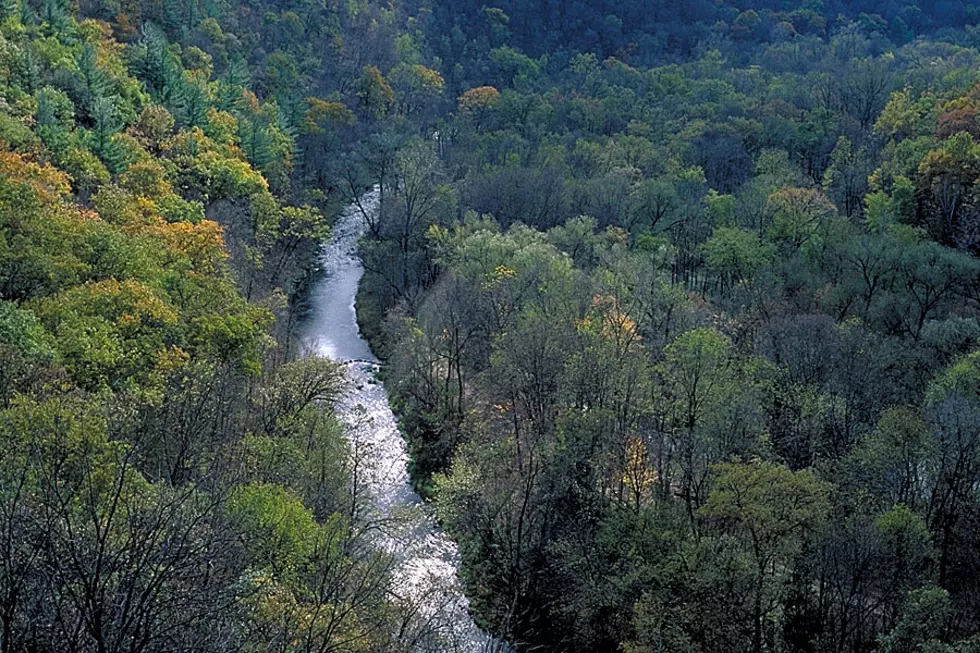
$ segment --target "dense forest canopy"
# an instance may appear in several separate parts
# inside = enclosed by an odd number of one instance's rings
[[[342,153],[337,143],[365,138],[379,109],[359,99],[373,80],[357,49],[392,50],[393,20],[383,10],[349,3],[346,12],[311,4],[296,12],[276,8],[171,2],[71,4],[63,1],[13,2],[0,6],[0,529],[0,651],[407,651],[438,636],[409,602],[393,595],[388,583],[393,557],[372,545],[359,491],[351,482],[350,450],[329,405],[343,385],[342,372],[332,361],[298,358],[291,334],[316,247],[329,231],[328,217],[344,202],[336,189],[360,190],[360,182],[323,163]]]
[[[976,8],[964,3],[614,3],[433,4],[420,14],[427,45],[457,106],[435,123],[436,140],[410,142],[379,172],[387,190],[382,216],[362,250],[368,272],[360,301],[363,323],[389,358],[387,374],[413,450],[416,479],[460,543],[476,617],[520,648],[569,651],[967,651],[977,647],[978,435],[975,420],[979,225],[976,209],[977,93]]]
[[[970,1],[553,1],[269,2],[262,0],[7,0],[0,2],[0,651],[396,652],[445,645],[410,601],[390,590],[392,555],[373,546],[349,445],[330,407],[346,383],[340,366],[301,354],[295,335],[321,242],[338,210],[377,183],[381,200],[359,249],[366,271],[357,305],[408,439],[414,479],[460,547],[474,618],[518,651],[957,653],[980,650],[980,7]]]
[[[974,3],[962,1],[923,2],[900,0],[877,2],[826,2],[819,0],[804,2],[765,1],[717,2],[706,0],[655,0],[648,2],[586,2],[581,0],[513,1],[503,0],[486,4],[473,2],[433,3],[433,15],[447,27],[458,29],[465,41],[515,46],[530,56],[562,57],[589,50],[602,58],[614,56],[642,65],[689,58],[707,46],[722,45],[736,56],[746,56],[759,47],[798,36],[827,37],[843,24],[854,22],[874,37],[898,44],[906,43],[920,35],[948,28],[957,29],[977,22],[980,13]],[[452,42],[455,35],[444,27],[437,31],[439,47]],[[439,49],[440,57],[449,54]]]

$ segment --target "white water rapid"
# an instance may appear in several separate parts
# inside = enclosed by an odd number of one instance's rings
[[[383,384],[374,378],[379,364],[366,341],[361,338],[355,314],[355,296],[364,269],[357,255],[357,243],[367,226],[366,215],[379,210],[379,194],[377,188],[346,209],[333,227],[331,240],[322,247],[320,263],[324,274],[311,290],[309,316],[302,330],[306,347],[311,353],[345,363],[348,380],[347,389],[335,408],[346,429],[354,456],[355,483],[364,487],[369,495],[367,518],[379,525],[376,544],[391,553],[396,561],[391,594],[416,607],[427,632],[435,634],[415,647],[428,652],[475,653],[502,649],[475,625],[467,610],[468,604],[458,577],[459,553],[456,544],[439,530],[431,511],[411,488],[407,468],[408,458],[404,441],[398,429]]]

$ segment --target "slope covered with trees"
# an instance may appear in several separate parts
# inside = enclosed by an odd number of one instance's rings
[[[341,202],[337,189],[359,190],[360,179],[342,173],[343,145],[364,137],[386,112],[389,99],[361,59],[394,51],[394,18],[369,5],[299,6],[301,13],[269,5],[208,6],[192,2],[13,2],[0,9],[0,651],[406,651],[435,636],[425,618],[389,588],[390,554],[372,547],[359,489],[349,482],[351,453],[329,405],[342,389],[342,371],[331,361],[297,358],[291,331],[315,246],[329,231],[327,218]]]
[[[969,3],[809,3],[791,8],[734,3],[685,3],[667,18],[657,5],[588,3],[430,4],[423,52],[439,63],[455,105],[421,139],[405,142],[378,171],[386,186],[382,215],[362,249],[368,274],[362,289],[361,315],[389,359],[388,375],[413,451],[416,483],[434,499],[445,526],[459,539],[475,611],[483,623],[520,648],[564,651],[974,651],[978,630],[978,445],[976,383],[980,273],[976,196],[978,55]]]

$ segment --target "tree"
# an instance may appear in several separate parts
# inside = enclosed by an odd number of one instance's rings
[[[898,504],[875,519],[875,529],[882,541],[879,564],[882,571],[880,581],[885,603],[890,607],[892,624],[898,622],[902,606],[910,592],[914,591],[927,582],[930,560],[933,554],[931,543],[931,536],[923,519],[903,504]]]
[[[270,484],[254,483],[237,488],[229,498],[227,509],[229,516],[247,539],[248,563],[258,570],[269,570],[275,577],[288,580],[296,578],[301,572],[301,567],[318,546],[318,527],[311,512],[300,499],[281,486]]]
[[[676,211],[680,208],[680,199],[674,186],[668,179],[651,179],[642,181],[632,192],[630,198],[631,202],[629,227],[645,227],[652,231],[668,229],[672,224]]]
[[[929,466],[934,462],[935,448],[928,427],[917,412],[907,408],[892,408],[883,413],[875,428],[859,446],[854,453],[854,459],[866,477],[862,479],[862,485],[872,491],[881,508],[900,505],[916,510],[922,510],[928,501]]]
[[[735,388],[735,362],[730,341],[719,332],[704,327],[680,335],[664,349],[664,361],[656,368],[664,377],[667,403],[665,407],[673,427],[676,453],[682,474],[679,493],[685,502],[692,530],[696,530],[695,514],[705,497],[706,486],[711,464],[715,459],[716,451],[702,429],[712,412],[730,397]],[[671,480],[668,476],[661,481],[667,488]]]
[[[760,269],[772,261],[775,252],[771,246],[762,242],[757,233],[734,228],[723,227],[715,230],[711,237],[702,246],[705,262],[709,270],[715,274],[719,280],[721,292],[726,293],[739,283],[750,279]]]
[[[484,176],[470,176],[461,193],[461,200],[480,214],[491,214],[503,228],[519,222],[541,229],[551,228],[558,225],[572,213],[569,185],[559,170],[550,167],[538,168],[515,167],[503,169]]]
[[[919,650],[939,651],[954,650],[948,649],[941,644],[941,638],[950,614],[950,598],[948,592],[939,588],[921,588],[909,593],[904,608],[901,621],[883,639],[882,652],[887,653],[909,653]]]
[[[845,216],[849,218],[859,214],[867,186],[867,178],[870,172],[870,166],[867,160],[867,152],[862,148],[855,152],[853,144],[847,137],[841,136],[830,157],[830,164],[824,174],[823,187],[837,206],[842,208]]]
[[[461,113],[471,118],[477,131],[481,130],[493,109],[499,102],[500,92],[493,86],[480,86],[468,90],[461,95],[458,100],[458,106]]]
[[[875,122],[874,131],[889,138],[900,140],[916,136],[924,135],[934,123],[930,117],[931,111],[926,98],[915,101],[912,96],[912,90],[907,87],[902,90],[894,92]],[[945,136],[953,135],[950,133]]]
[[[0,407],[7,407],[17,391],[23,392],[37,373],[38,368],[55,362],[57,355],[50,336],[43,328],[34,313],[18,308],[14,303],[0,300]]]
[[[694,160],[703,170],[708,183],[713,188],[722,193],[731,193],[738,189],[750,176],[752,168],[752,160],[746,147],[743,136],[733,127],[726,125],[710,127],[691,143],[695,153]]]
[[[897,288],[891,297],[891,301],[882,310],[882,318],[887,328],[904,333],[916,339],[920,337],[927,321],[946,309],[959,291],[967,287],[977,276],[980,269],[972,258],[956,251],[947,249],[934,242],[922,242],[903,249],[899,254]]]
[[[108,74],[99,66],[97,51],[94,45],[87,43],[82,48],[78,56],[77,63],[79,73],[78,79],[81,108],[89,119],[93,118],[93,112],[97,100],[104,99],[111,95],[111,89]]]
[[[947,140],[937,149],[930,151],[919,164],[918,190],[928,198],[927,205],[928,211],[924,217],[929,230],[937,240],[964,248],[972,248],[980,238],[980,219],[972,186],[980,171],[980,148],[968,132],[960,132]]]
[[[858,121],[862,128],[871,127],[878,115],[885,106],[893,86],[889,68],[894,59],[888,54],[875,59],[865,58],[849,62],[844,72],[841,84],[841,99],[844,109]]]
[[[926,393],[926,402],[928,422],[932,429],[938,463],[930,476],[929,501],[926,516],[930,529],[935,534],[938,553],[938,582],[941,587],[955,589],[957,576],[973,575],[972,564],[958,569],[960,558],[956,550],[970,540],[963,531],[965,514],[975,503],[968,489],[976,483],[980,467],[980,432],[974,422],[980,408],[977,391],[980,374],[980,357],[975,353],[964,357],[947,367],[930,384]]]
[[[378,68],[369,65],[364,67],[358,86],[357,96],[362,107],[370,114],[378,117],[383,116],[394,103],[396,98],[393,89]]]
[[[68,134],[74,126],[75,113],[73,104],[67,95],[52,87],[47,86],[36,92],[37,105],[38,105],[36,117],[38,125],[38,134],[49,148],[56,151],[62,150],[67,144]]]
[[[435,103],[442,94],[445,84],[443,77],[436,71],[419,64],[409,65],[403,64],[391,71],[389,77],[395,91],[398,109],[401,114],[411,117],[423,112],[431,115],[431,111],[424,111],[427,107]],[[426,115],[418,116],[424,125]]]
[[[752,554],[755,570],[752,647],[754,651],[761,652],[772,646],[771,633],[767,633],[766,620],[780,591],[781,579],[808,535],[818,528],[828,514],[831,486],[808,471],[793,472],[779,465],[759,461],[727,463],[715,466],[712,488],[707,501],[699,511],[699,516],[725,524],[723,528],[744,537]]]
[[[428,281],[427,263],[423,251],[425,230],[432,224],[440,225],[445,222],[453,204],[454,196],[445,181],[444,172],[435,154],[428,145],[416,143],[396,153],[393,173],[381,206],[379,230],[385,240],[372,242],[365,251],[364,262],[366,269],[383,279],[396,300],[407,299]]]
[[[479,368],[479,356],[473,351],[487,347],[480,317],[479,291],[466,280],[452,275],[438,281],[419,310],[418,317],[407,322],[401,341],[394,349],[391,362],[397,382],[396,391],[406,424],[415,434],[411,446],[415,475],[425,482],[435,473],[448,471],[455,450],[463,436],[463,422],[470,407],[471,377],[474,367]]]
[[[105,97],[98,97],[93,100],[89,113],[93,123],[92,136],[92,151],[99,156],[109,169],[115,172],[120,172],[125,164],[125,156],[118,143],[112,137],[122,129],[123,125],[120,120],[115,105],[114,99]]]
[[[979,89],[974,88],[970,93],[952,100],[938,107],[940,111],[935,131],[936,138],[943,140],[947,139],[959,133],[964,132],[971,134],[975,139],[980,137],[980,126],[977,122],[976,115]]]
[[[817,236],[830,220],[837,215],[837,208],[821,193],[815,189],[788,188],[776,192],[769,196],[766,206],[766,213],[769,225],[767,231],[769,237],[794,249],[798,248]]]
[[[226,621],[231,615],[231,597],[227,592],[231,558],[214,557],[215,547],[232,547],[232,543],[214,520],[214,503],[193,487],[178,489],[148,484],[132,466],[132,448],[122,443],[108,441],[107,423],[93,404],[71,396],[36,402],[23,399],[0,415],[0,437],[3,441],[3,473],[0,479],[0,520],[3,524],[0,552],[4,582],[0,584],[0,618],[3,622],[2,650],[57,647],[73,650],[127,650],[146,652],[193,646],[222,646]]]

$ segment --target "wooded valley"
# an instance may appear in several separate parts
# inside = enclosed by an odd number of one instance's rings
[[[341,210],[376,185],[381,200],[358,250],[365,269],[356,307],[405,434],[414,483],[460,548],[462,576],[475,622],[516,652],[729,653],[970,653],[980,650],[980,6],[971,0],[537,0],[318,0],[1,0],[0,5],[0,652],[403,652],[451,650],[411,598],[391,589],[395,555],[375,545],[350,443],[331,405],[351,382],[340,363],[306,355],[298,335],[318,273],[317,252]]]

